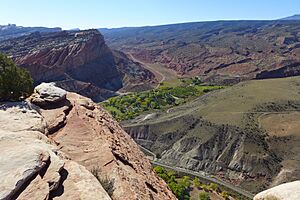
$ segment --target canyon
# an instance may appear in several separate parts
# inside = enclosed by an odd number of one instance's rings
[[[281,187],[296,191],[300,174],[299,124],[300,98],[299,93],[300,79],[300,22],[296,20],[273,20],[269,21],[230,21],[200,22],[157,26],[63,31],[59,28],[0,26],[0,52],[10,56],[19,67],[26,68],[34,79],[35,91],[28,99],[20,102],[0,102],[0,147],[5,157],[0,164],[0,175],[5,181],[0,187],[0,199],[95,199],[176,199],[166,183],[156,175],[150,162],[142,152],[140,148],[152,153],[159,163],[210,175],[253,193],[263,192],[257,195],[254,199],[266,199],[274,196],[283,200],[288,194],[278,194]],[[205,92],[196,98],[186,99],[180,104],[164,108],[145,111],[132,119],[124,120],[119,123],[97,102],[105,101],[113,96],[135,94],[148,89],[158,93],[160,88],[174,88],[180,83],[196,77],[200,84],[194,87],[221,86],[221,90]],[[185,83],[186,87],[190,87],[193,83]],[[131,105],[123,102],[125,108]],[[181,99],[173,95],[174,100]],[[291,181],[292,185],[283,185]]]
[[[197,22],[156,26],[115,28],[111,29],[99,29],[105,37],[108,44],[111,48],[120,50],[131,54],[135,57],[145,62],[162,64],[178,73],[178,75],[185,76],[199,76],[209,82],[217,84],[233,84],[244,80],[283,77],[299,75],[300,31],[300,20],[272,20],[268,21],[260,20],[238,20],[236,21],[225,21]]]

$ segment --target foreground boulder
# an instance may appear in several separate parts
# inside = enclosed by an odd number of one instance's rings
[[[300,181],[295,181],[293,182],[285,183],[262,192],[258,194],[254,197],[254,200],[299,200],[300,198]]]
[[[39,85],[35,88],[34,98],[33,96],[32,101],[32,102],[37,105],[43,106],[44,105],[57,103],[62,101],[66,100],[66,96],[67,92],[64,90],[55,86],[55,83],[43,83]]]
[[[22,102],[0,104],[0,149],[2,153],[0,161],[0,199],[73,199],[87,200],[100,199],[106,200],[115,199],[176,199],[165,183],[153,172],[151,164],[145,157],[134,142],[111,117],[100,107],[89,99],[73,93],[67,93],[63,95],[57,95],[57,90],[61,94],[65,93],[51,84],[44,84],[36,88],[36,92],[29,100]],[[42,108],[32,104],[37,102],[42,102]],[[39,88],[44,88],[42,93]],[[47,95],[43,92],[47,90]]]

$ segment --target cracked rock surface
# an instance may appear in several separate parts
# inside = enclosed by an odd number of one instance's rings
[[[165,183],[153,171],[151,165],[135,143],[112,118],[109,114],[89,99],[73,93],[67,93],[65,100],[61,101],[48,102],[41,107],[34,105],[35,98],[41,98],[35,94],[25,102],[5,103],[0,104],[0,149],[2,153],[0,159],[0,199],[6,200],[11,199],[69,199],[75,200],[94,199],[110,200],[115,199],[176,199]],[[108,189],[103,180],[109,181],[112,187]]]

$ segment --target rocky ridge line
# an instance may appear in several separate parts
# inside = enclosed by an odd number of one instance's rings
[[[0,199],[103,199],[176,199],[165,183],[153,172],[151,164],[140,151],[138,147],[113,119],[104,110],[89,99],[74,93],[67,93],[51,84],[41,84],[32,96],[25,102],[6,103],[0,104],[0,149],[3,155],[0,161],[0,176],[3,180],[0,184]],[[105,191],[107,185],[100,185],[101,180],[109,180],[113,185],[112,193]],[[100,183],[90,171],[97,169]],[[39,107],[30,102],[38,103]]]

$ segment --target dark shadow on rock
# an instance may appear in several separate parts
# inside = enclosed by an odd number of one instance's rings
[[[62,100],[57,102],[45,102],[44,104],[40,105],[37,104],[37,106],[38,106],[43,109],[48,110],[60,108],[66,106],[70,107],[71,106],[72,106],[71,102],[69,100],[65,99]]]
[[[43,177],[46,172],[48,168],[51,163],[50,159],[46,161],[46,165],[42,168],[41,169],[41,170],[34,174],[26,180],[23,184],[19,186],[17,190],[12,194],[11,198],[8,199],[17,199],[21,194],[30,184],[37,176],[39,176]]]
[[[29,102],[25,101],[21,101],[17,102],[4,102],[1,104],[0,105],[0,110],[6,111],[7,109],[11,108],[16,107],[20,109],[32,110],[36,110],[39,114],[40,112],[40,108],[37,106]]]
[[[63,184],[64,182],[67,178],[69,174],[67,170],[66,169],[62,169],[59,173],[61,177],[59,187],[55,190],[51,192],[50,191],[49,198],[47,199],[52,200],[56,197],[57,197],[61,196],[64,192],[64,188],[65,189]]]

